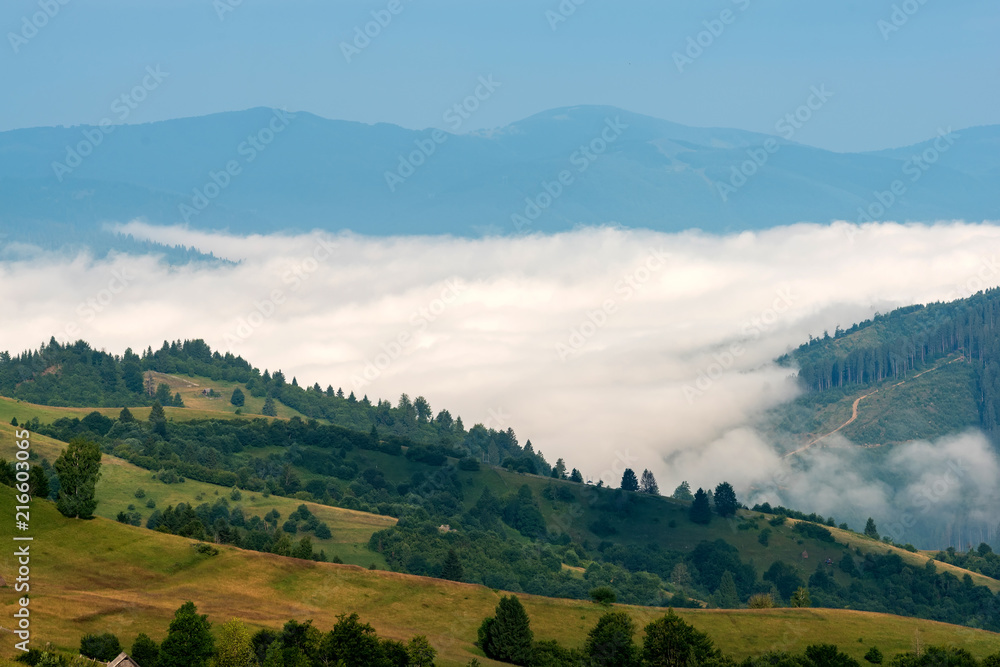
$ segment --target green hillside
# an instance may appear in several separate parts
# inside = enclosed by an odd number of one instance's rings
[[[860,444],[880,445],[943,436],[976,426],[995,439],[1000,418],[1000,287],[961,300],[903,307],[844,329],[837,327],[833,335],[814,338],[778,361],[799,367],[799,381],[808,393],[793,403],[776,411],[772,421],[780,432],[818,437],[843,425],[852,416],[852,403],[862,396],[858,418],[840,431],[845,437]]]
[[[312,620],[317,627],[330,629],[340,613],[356,611],[386,637],[403,640],[424,633],[439,652],[439,666],[464,665],[476,656],[484,666],[491,664],[473,644],[480,620],[491,613],[501,594],[485,587],[340,565],[311,562],[220,546],[216,555],[197,552],[194,541],[100,519],[85,521],[61,517],[50,502],[36,500],[32,509],[32,596],[34,645],[75,652],[84,633],[114,632],[128,645],[140,631],[161,642],[174,609],[191,599],[216,627],[232,617],[242,618],[253,627],[279,629],[286,620]],[[829,642],[859,660],[871,645],[877,645],[886,655],[913,650],[915,643],[963,648],[979,658],[1000,651],[1000,635],[938,623],[870,613],[823,609],[773,609],[769,610],[678,610],[687,621],[710,635],[718,647],[738,659],[772,650],[800,652],[810,643]],[[537,639],[554,639],[569,647],[580,647],[604,609],[594,603],[521,595]],[[620,606],[642,626],[662,614],[664,609]],[[9,550],[0,555],[0,575],[12,582],[15,562]],[[17,595],[10,587],[0,589],[4,616],[9,618]],[[12,656],[13,636],[1,633],[0,652]],[[12,501],[12,490],[0,486],[0,503],[7,508]],[[10,539],[9,521],[2,524],[0,539]]]
[[[213,353],[194,360],[198,345],[183,343],[133,359],[94,353],[84,344],[52,347],[0,363],[0,376],[10,378],[33,364],[47,370],[15,385],[16,393],[42,393],[56,403],[70,397],[77,404],[90,392],[99,408],[33,405],[20,398],[0,400],[0,420],[15,419],[33,430],[37,466],[48,471],[66,442],[76,438],[97,442],[104,454],[105,477],[98,487],[98,515],[184,536],[281,555],[299,553],[431,577],[450,576],[496,590],[586,600],[594,587],[611,586],[620,602],[654,606],[739,607],[756,594],[770,595],[779,606],[789,605],[797,588],[809,589],[813,606],[899,614],[1000,630],[1000,556],[986,551],[969,565],[979,572],[970,572],[845,531],[832,530],[833,517],[799,516],[799,521],[745,509],[725,517],[710,512],[707,523],[693,521],[690,501],[574,482],[566,464],[551,465],[528,441],[521,445],[513,431],[498,432],[476,425],[468,429],[444,410],[432,417],[424,401],[403,396],[395,407],[380,399],[375,405],[314,387],[307,389]],[[151,407],[136,406],[127,413],[107,403],[127,390],[127,364],[134,364],[157,395],[185,407],[168,407],[161,419]],[[275,418],[250,414],[254,392],[276,404]],[[238,387],[248,396],[241,412],[225,397]],[[448,574],[443,564],[450,556],[461,562],[461,574]],[[734,579],[735,597],[721,593],[726,573]],[[371,419],[360,428],[349,427],[351,415]],[[181,373],[195,367],[220,377]],[[245,381],[222,378],[228,373],[249,375]],[[320,522],[330,529],[330,537],[319,537]],[[4,443],[0,455],[10,458],[12,445]],[[10,425],[0,432],[11,444]],[[74,381],[89,387],[82,395]],[[150,402],[139,393],[133,402]]]

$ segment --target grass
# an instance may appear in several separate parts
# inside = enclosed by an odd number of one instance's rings
[[[146,519],[155,510],[145,505],[151,498],[161,510],[183,502],[196,506],[204,502],[211,504],[219,498],[228,498],[232,489],[189,479],[183,483],[165,484],[152,478],[153,473],[114,456],[105,454],[102,458],[102,476],[97,487],[98,506],[96,512],[98,516],[113,519],[132,504]],[[310,533],[316,550],[324,550],[329,558],[340,557],[344,562],[367,566],[374,562],[378,567],[386,567],[383,555],[368,550],[367,545],[372,533],[396,524],[395,518],[328,506],[280,496],[265,497],[261,494],[243,491],[239,501],[229,501],[231,506],[239,505],[247,516],[257,515],[262,517],[272,510],[277,510],[285,519],[303,502],[320,520],[327,523],[331,530],[332,538],[320,540]],[[34,453],[53,462],[66,444],[35,433],[30,436]],[[11,461],[15,450],[14,427],[0,423],[0,456]],[[146,492],[143,498],[136,498],[135,491],[140,488]]]
[[[222,547],[216,557],[197,554],[190,540],[123,525],[101,518],[89,522],[60,517],[50,502],[37,500],[32,509],[32,625],[36,647],[47,641],[62,650],[75,651],[82,633],[114,631],[128,646],[140,631],[162,641],[174,609],[192,599],[216,626],[235,616],[255,627],[279,628],[288,619],[308,620],[324,630],[331,628],[338,614],[356,611],[382,634],[399,640],[424,633],[439,652],[438,665],[464,665],[474,657],[490,665],[473,645],[479,622],[492,611],[502,594],[483,587],[341,565],[315,563]],[[1000,651],[1000,635],[928,621],[862,612],[816,609],[776,609],[759,611],[681,610],[680,614],[694,626],[708,633],[720,648],[738,659],[774,649],[800,651],[809,643],[833,642],[857,659],[873,644],[889,655],[911,649],[916,637],[923,645],[946,644],[964,648],[980,657]],[[521,595],[537,637],[579,647],[603,610],[592,603]],[[640,627],[664,613],[662,609],[620,606],[634,617]],[[16,565],[10,549],[0,554],[0,573],[10,582]],[[12,588],[0,588],[4,616],[9,619],[16,596]],[[13,637],[0,633],[0,654],[12,655]],[[10,540],[10,521],[0,521],[0,539]],[[12,489],[0,488],[3,507],[12,505]]]

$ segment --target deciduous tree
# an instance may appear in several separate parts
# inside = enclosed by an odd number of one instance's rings
[[[82,437],[72,439],[67,448],[53,464],[59,478],[60,486],[57,498],[57,507],[64,516],[91,519],[97,503],[95,494],[96,484],[100,477],[101,459],[101,452],[97,444]]]

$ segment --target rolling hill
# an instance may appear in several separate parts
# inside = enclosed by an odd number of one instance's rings
[[[36,647],[50,641],[55,648],[74,653],[83,633],[115,632],[127,645],[141,631],[161,641],[174,610],[186,600],[193,600],[217,627],[232,617],[240,617],[253,627],[278,629],[287,619],[312,620],[318,628],[331,628],[338,614],[355,611],[385,636],[400,639],[424,633],[438,651],[441,666],[464,665],[475,656],[484,664],[491,664],[473,644],[480,620],[491,613],[501,594],[485,587],[340,565],[309,562],[221,546],[215,556],[198,552],[192,540],[123,525],[100,518],[90,521],[64,519],[48,501],[36,501],[32,509],[32,615]],[[684,619],[711,636],[719,647],[738,659],[772,650],[798,651],[817,641],[834,643],[858,660],[874,644],[887,654],[912,650],[915,645],[949,645],[982,657],[1000,651],[1000,636],[984,631],[886,615],[830,609],[775,609],[767,610],[679,610]],[[521,595],[537,637],[579,647],[604,609],[594,603]],[[641,626],[662,614],[662,609],[622,606]],[[10,552],[0,556],[0,573],[10,582],[15,563]],[[0,588],[6,617],[16,597],[12,587]],[[12,654],[13,636],[0,632],[0,649],[6,657]],[[12,490],[0,487],[3,506],[12,502]],[[10,539],[9,521],[0,530],[0,538]]]

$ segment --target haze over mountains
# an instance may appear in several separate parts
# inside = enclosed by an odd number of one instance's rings
[[[320,229],[379,235],[400,234],[504,235],[565,230],[582,225],[614,224],[665,231],[699,228],[712,232],[760,229],[803,221],[866,220],[866,209],[875,220],[998,219],[1000,206],[994,195],[1000,183],[1000,126],[929,129],[926,143],[872,153],[836,153],[795,143],[796,120],[776,125],[777,137],[733,129],[688,127],[611,107],[581,106],[546,111],[494,131],[460,134],[331,120],[300,111],[294,114],[263,108],[146,124],[96,126],[24,129],[0,133],[0,232],[45,246],[94,238],[104,223],[140,218],[155,224],[185,223],[194,228],[227,228],[241,233]],[[453,114],[441,126],[461,129],[461,117]]]

